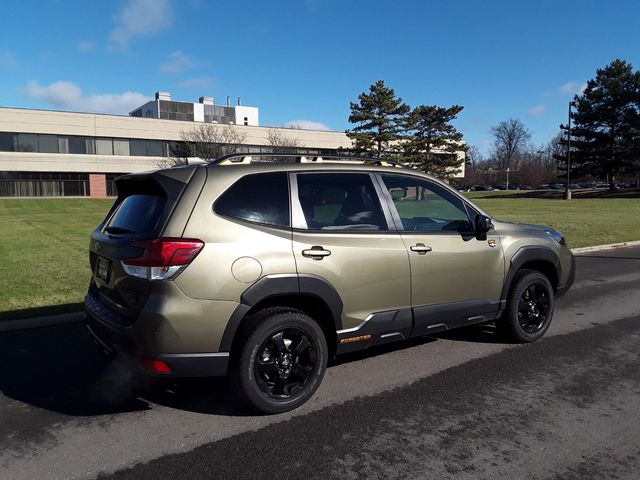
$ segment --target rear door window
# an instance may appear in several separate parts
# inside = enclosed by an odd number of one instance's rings
[[[290,215],[288,183],[288,178],[286,172],[273,172],[248,175],[240,179],[218,198],[214,205],[214,211],[218,214],[251,222],[282,227],[290,227]]]
[[[321,173],[317,174],[297,174],[298,197],[306,224],[306,229],[330,231],[359,230],[372,231],[387,230],[386,222],[373,184],[368,174],[352,173]]]
[[[124,198],[104,228],[104,232],[112,234],[132,234],[139,235],[151,233],[156,231],[166,205],[166,199],[160,196],[145,194],[134,194]]]

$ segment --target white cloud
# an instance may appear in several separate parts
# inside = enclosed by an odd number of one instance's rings
[[[197,60],[190,56],[179,50],[170,54],[167,61],[162,65],[161,70],[166,73],[171,74],[176,74],[192,68],[198,65],[200,63]]]
[[[537,117],[540,116],[548,111],[548,106],[543,104],[541,104],[530,108],[528,111],[529,115],[533,117]]]
[[[586,82],[584,83],[571,81],[566,83],[559,87],[559,92],[566,94],[580,94],[584,91],[587,86]]]
[[[58,81],[44,86],[33,80],[28,82],[24,89],[25,95],[31,98],[43,100],[52,106],[66,110],[82,111],[87,112],[125,114],[151,99],[141,93],[128,91],[118,94],[96,94],[86,95],[79,86],[72,82],[64,81]]]
[[[82,41],[77,44],[77,49],[79,52],[86,53],[91,52],[95,50],[96,46],[95,42],[91,41]]]
[[[110,34],[111,47],[117,49],[122,50],[126,49],[134,38],[140,36],[149,36],[167,29],[173,23],[173,12],[169,0],[128,0],[128,3],[116,17],[116,25]]]
[[[209,77],[198,77],[196,78],[190,78],[180,81],[179,84],[183,87],[187,88],[200,89],[211,89],[215,84],[214,80]]]
[[[302,119],[294,120],[285,123],[284,126],[286,128],[299,129],[308,130],[312,130],[331,131],[330,127],[320,122]]]

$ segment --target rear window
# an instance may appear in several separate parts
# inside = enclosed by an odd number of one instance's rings
[[[214,210],[217,214],[252,222],[282,227],[289,227],[289,205],[288,180],[286,172],[272,172],[274,173],[254,174],[243,177],[230,187],[214,204]]]
[[[156,230],[166,203],[166,198],[155,195],[134,194],[126,197],[118,207],[105,227],[104,230],[110,233],[120,233],[125,234],[129,233],[142,234],[152,233]]]

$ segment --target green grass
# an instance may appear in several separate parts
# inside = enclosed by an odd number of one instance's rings
[[[88,264],[88,242],[90,232],[102,219],[112,204],[112,200],[66,199],[52,199],[14,200],[0,200],[0,320],[28,315],[51,313],[77,308],[85,293],[90,276]],[[577,199],[570,202],[554,199],[516,198],[495,198],[495,192],[478,192],[469,196],[496,219],[548,225],[564,232],[571,247],[577,247],[634,240],[640,240],[640,198],[618,199]]]
[[[558,199],[512,198],[476,198],[471,199],[478,205],[498,220],[547,225],[563,232],[571,248],[614,243],[626,241],[640,240],[640,198],[618,199],[576,199],[569,201]]]
[[[112,204],[114,200],[62,199],[8,199],[0,201],[0,313],[39,307],[58,306],[54,311],[63,311],[65,305],[81,302],[88,285],[90,274],[88,263],[88,246],[90,233],[102,219]]]

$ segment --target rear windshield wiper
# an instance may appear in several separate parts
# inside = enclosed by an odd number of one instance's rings
[[[104,229],[104,233],[105,232],[109,234],[123,234],[136,233],[132,230],[127,228],[115,226],[109,226]]]

